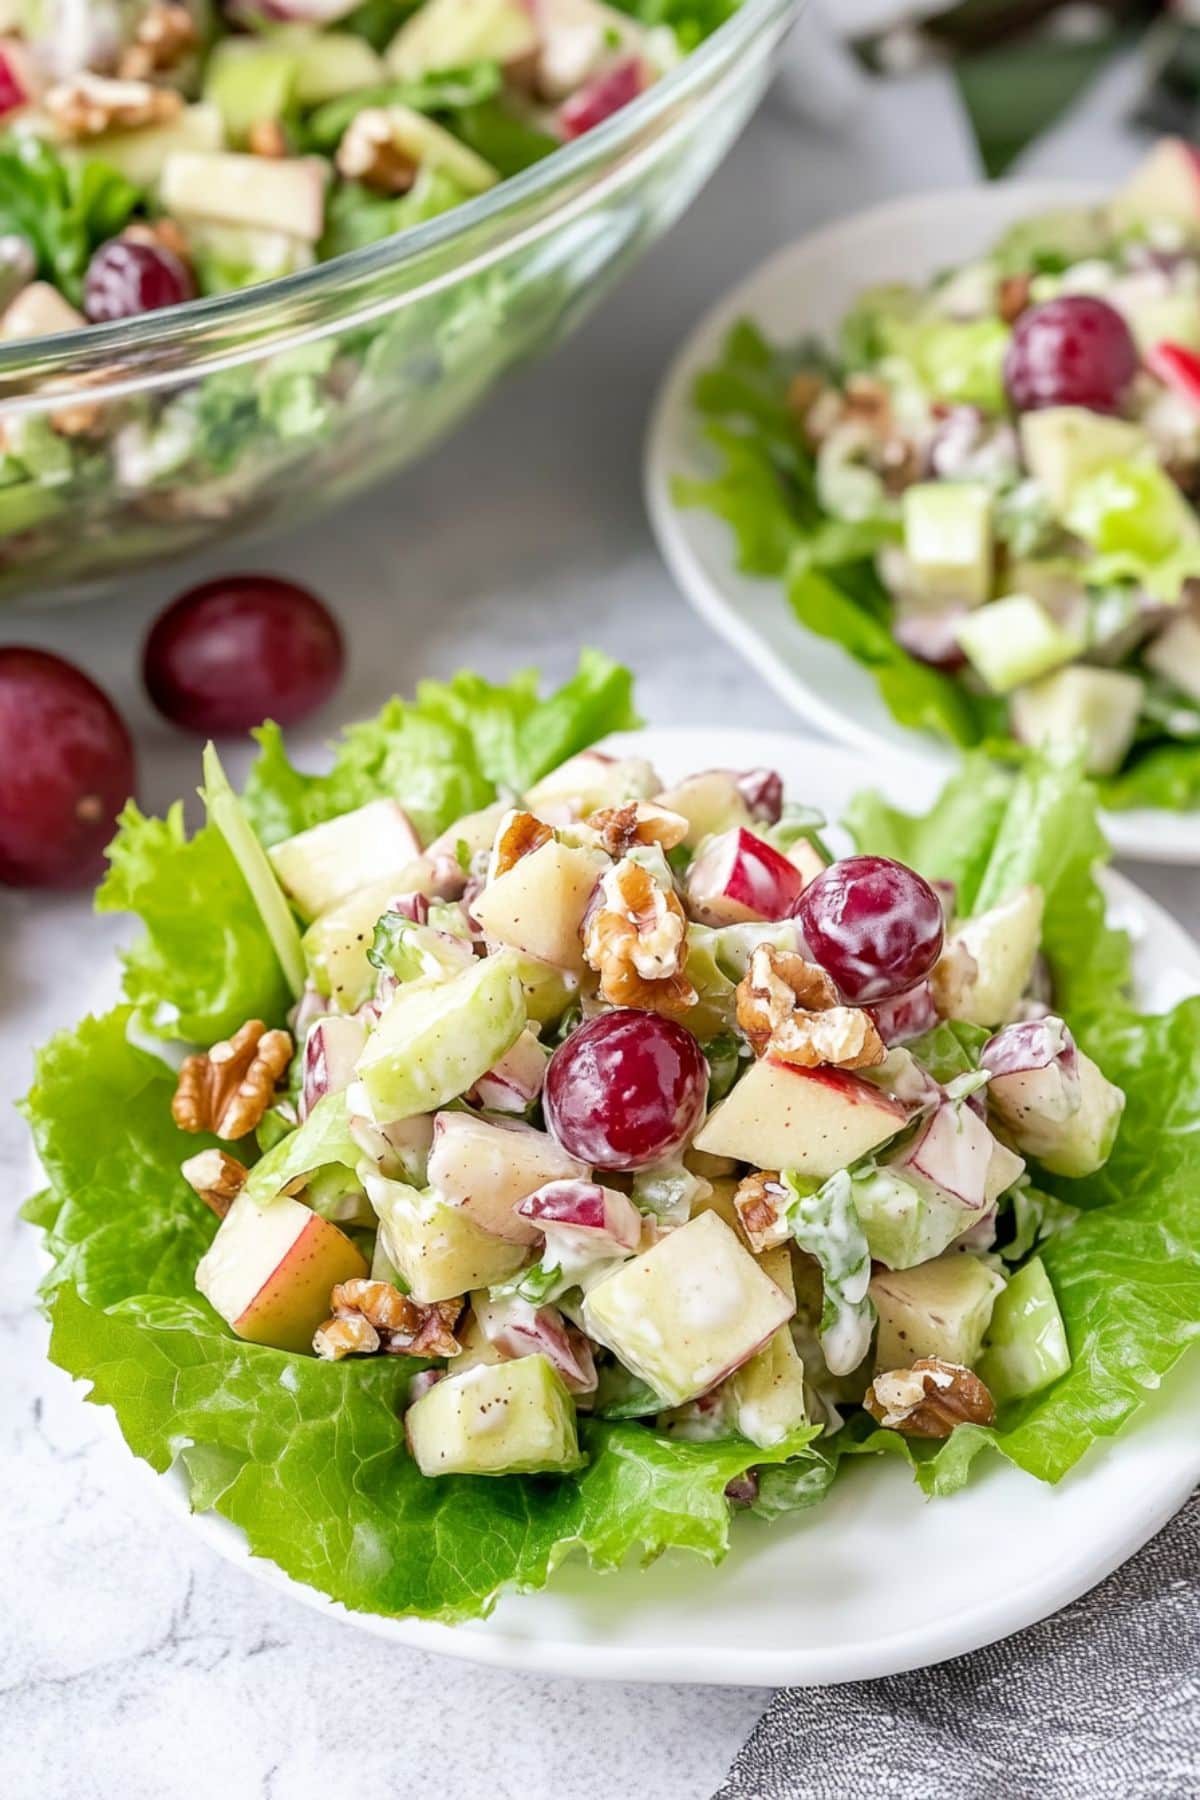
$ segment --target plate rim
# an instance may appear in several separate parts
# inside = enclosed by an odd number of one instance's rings
[[[727,596],[694,547],[687,510],[676,507],[668,490],[672,474],[671,440],[690,418],[689,389],[696,373],[711,359],[716,339],[741,315],[754,312],[754,299],[797,254],[839,256],[872,233],[911,219],[923,221],[961,209],[1001,215],[1018,200],[1032,212],[1104,197],[1103,185],[1080,180],[1012,180],[914,193],[884,201],[809,230],[764,258],[705,310],[673,354],[653,396],[643,439],[641,473],[643,501],[655,542],[669,574],[691,608],[803,718],[841,744],[879,754],[894,754],[901,745],[943,776],[955,766],[955,751],[937,739],[896,723],[893,732],[881,732],[830,701],[780,659],[768,642]],[[1200,865],[1200,809],[1181,814],[1166,809],[1138,808],[1102,815],[1105,831],[1119,856],[1179,866]],[[779,589],[777,580],[738,574],[740,579]],[[813,636],[795,620],[791,626],[800,641]]]
[[[515,1672],[597,1680],[744,1686],[819,1686],[881,1677],[938,1663],[976,1650],[1037,1623],[1089,1590],[1134,1554],[1180,1509],[1200,1478],[1200,1438],[1190,1446],[1183,1435],[1171,1471],[1121,1529],[1096,1542],[1082,1559],[996,1597],[988,1604],[898,1632],[840,1647],[751,1650],[717,1645],[624,1646],[618,1641],[584,1643],[569,1637],[507,1629],[497,1617],[463,1628],[432,1621],[355,1612],[286,1574],[271,1560],[253,1555],[239,1527],[215,1512],[194,1513],[189,1505],[183,1471],[178,1462],[163,1474],[132,1457],[161,1500],[217,1553],[258,1580],[316,1610],[401,1647]],[[777,762],[785,745],[790,759],[824,760],[847,772],[861,761],[862,752],[793,732],[736,727],[667,726],[615,734],[603,744],[665,760],[674,745],[683,759],[688,744],[738,760]],[[1103,875],[1112,901],[1178,950],[1200,993],[1200,945],[1177,919],[1127,877],[1110,870]],[[1121,1455],[1126,1439],[1098,1444],[1078,1467],[1084,1471],[1098,1459]],[[974,1486],[938,1504],[965,1504],[981,1483],[982,1469]],[[913,777],[931,784],[933,773],[909,757]],[[857,767],[852,780],[870,786],[871,770]],[[1174,1370],[1162,1387],[1180,1386]],[[1067,1491],[1045,1487],[1047,1497]],[[1186,1405],[1182,1395],[1167,1406]],[[786,1531],[786,1520],[771,1528]],[[706,1571],[693,1559],[700,1578]]]

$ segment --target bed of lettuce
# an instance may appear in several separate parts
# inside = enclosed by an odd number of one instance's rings
[[[253,1552],[353,1608],[455,1621],[486,1613],[503,1589],[539,1587],[568,1553],[581,1552],[599,1569],[681,1548],[716,1562],[729,1544],[728,1482],[751,1466],[760,1469],[757,1510],[768,1518],[813,1504],[828,1488],[843,1452],[907,1454],[924,1489],[943,1494],[962,1486],[974,1455],[990,1444],[1029,1473],[1053,1481],[1128,1420],[1200,1330],[1200,997],[1149,1019],[1132,1009],[1128,942],[1108,927],[1094,869],[1105,853],[1090,792],[1069,763],[1038,759],[1016,774],[974,755],[928,815],[912,819],[865,794],[848,821],[858,842],[957,881],[964,908],[983,908],[1030,879],[1047,890],[1046,941],[1061,1004],[1087,1048],[1129,1095],[1125,1121],[1109,1166],[1087,1181],[1066,1184],[1082,1217],[1041,1247],[1068,1329],[1073,1367],[1049,1390],[1002,1413],[997,1429],[961,1428],[944,1444],[922,1445],[852,1425],[822,1449],[803,1432],[768,1454],[739,1439],[699,1444],[672,1441],[640,1423],[582,1421],[587,1468],[568,1478],[422,1479],[406,1454],[398,1416],[414,1364],[400,1357],[331,1364],[237,1341],[193,1288],[193,1272],[215,1222],[177,1173],[197,1144],[171,1123],[172,1070],[144,1044],[147,1030],[206,1044],[254,1014],[281,1023],[289,999],[267,937],[222,839],[208,826],[188,839],[178,810],[163,822],[126,810],[98,904],[140,914],[145,930],[126,956],[123,1004],[55,1037],[40,1053],[26,1108],[48,1184],[26,1207],[53,1261],[43,1287],[54,1362],[89,1385],[92,1402],[112,1407],[129,1446],[160,1472],[181,1459],[196,1509],[214,1508],[241,1528]],[[244,802],[266,842],[383,793],[398,795],[428,832],[506,787],[519,790],[585,744],[635,723],[628,673],[592,652],[567,684],[543,700],[531,675],[499,688],[470,675],[422,688],[341,737],[326,776],[297,773],[274,727],[265,727]]]
[[[780,581],[797,622],[811,633],[838,643],[872,674],[891,713],[902,726],[937,736],[960,749],[986,746],[995,754],[1014,758],[1021,753],[1006,733],[1005,705],[994,697],[972,691],[957,676],[918,661],[899,645],[891,630],[891,600],[875,569],[876,552],[900,527],[885,520],[846,522],[826,514],[816,495],[815,464],[786,400],[789,381],[800,368],[811,369],[823,354],[809,341],[790,348],[771,345],[754,322],[743,320],[730,330],[718,361],[697,378],[693,398],[719,466],[710,479],[676,478],[672,492],[678,505],[708,509],[725,521],[733,534],[740,571]],[[1200,711],[1179,695],[1151,699],[1124,767],[1096,783],[1104,806],[1112,811],[1145,806],[1184,812],[1200,805]],[[1171,735],[1165,727],[1186,717],[1189,736]],[[854,334],[853,314],[845,330]]]

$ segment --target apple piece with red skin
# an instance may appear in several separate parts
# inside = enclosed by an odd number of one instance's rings
[[[866,1008],[883,1040],[889,1047],[902,1044],[935,1028],[940,1021],[930,983],[926,980],[908,991]]]
[[[579,817],[608,806],[618,806],[630,800],[649,799],[661,789],[661,780],[652,765],[646,759],[633,757],[620,758],[597,750],[588,750],[573,756],[528,789],[524,797],[526,806],[541,817],[545,806],[568,802],[572,815]]]
[[[992,1111],[1020,1144],[1022,1131],[1031,1123],[1057,1127],[1080,1108],[1081,1094],[1078,1053],[1075,1041],[1064,1021],[1056,1015],[1006,1026],[985,1044],[979,1061],[991,1074],[987,1095]]]
[[[518,1039],[491,1069],[477,1081],[466,1097],[468,1102],[485,1110],[522,1115],[540,1093],[543,1085],[549,1053],[541,1043],[535,1030],[527,1026]]]
[[[559,113],[559,125],[565,139],[572,140],[595,128],[638,97],[650,84],[649,74],[639,57],[628,57],[594,76],[564,102]]]
[[[470,905],[472,917],[491,941],[508,945],[526,956],[577,975],[585,970],[580,927],[607,859],[592,850],[550,841],[522,858],[506,872],[490,880]]]
[[[804,875],[788,857],[742,826],[723,833],[702,848],[688,870],[685,889],[689,912],[700,923],[716,927],[748,921],[778,921],[789,917],[806,884]]]
[[[571,1332],[559,1309],[548,1305],[536,1306],[518,1296],[491,1298],[487,1293],[476,1293],[472,1299],[474,1316],[485,1339],[507,1360],[535,1354],[542,1354],[557,1371],[570,1392],[593,1393],[598,1383],[591,1347],[581,1332]]]
[[[761,1268],[730,1227],[711,1211],[695,1216],[590,1288],[583,1305],[583,1322],[588,1335],[614,1352],[627,1368],[647,1382],[669,1407],[683,1405],[705,1393],[753,1357],[794,1314],[794,1303]]]
[[[655,803],[686,818],[689,830],[683,841],[687,848],[696,849],[705,838],[739,827],[751,827],[755,822],[775,823],[780,816],[782,805],[782,782],[777,772],[762,767],[749,770],[712,769],[692,775],[657,796]]]
[[[786,1169],[824,1180],[845,1168],[898,1134],[909,1121],[908,1108],[856,1073],[830,1067],[802,1068],[769,1055],[752,1065],[710,1115],[694,1141],[698,1150],[747,1162],[760,1169]]]
[[[1110,199],[1108,210],[1110,219],[1119,229],[1155,221],[1170,220],[1200,228],[1200,153],[1182,137],[1165,137],[1158,142]]]
[[[955,1201],[976,1214],[986,1205],[989,1170],[995,1142],[985,1123],[970,1105],[943,1102],[930,1114],[916,1136],[894,1155],[883,1159],[888,1168],[909,1181]]]
[[[536,1225],[515,1211],[520,1202],[550,1181],[588,1178],[588,1167],[566,1152],[550,1135],[513,1120],[489,1121],[465,1112],[440,1112],[435,1116],[433,1143],[428,1162],[428,1179],[441,1198],[463,1210],[484,1230],[513,1243],[532,1246],[542,1235]]]
[[[331,1290],[335,1285],[367,1274],[367,1263],[355,1245],[338,1228],[292,1197],[282,1196],[261,1207],[243,1193],[235,1199],[196,1270],[196,1286],[240,1338],[281,1350],[300,1351],[310,1350],[314,1333],[329,1315]]]
[[[2,38],[0,42],[0,116],[7,116],[29,104],[36,90],[36,83],[25,46],[12,38]]]
[[[807,837],[799,837],[790,847],[787,852],[787,859],[799,871],[805,888],[830,866],[826,859],[812,842]]]
[[[354,1017],[327,1015],[313,1023],[305,1039],[302,1084],[298,1110],[302,1122],[326,1094],[344,1092],[355,1080],[355,1065],[366,1044],[367,1030],[365,1022]]]
[[[1192,351],[1176,343],[1160,342],[1150,347],[1143,353],[1144,366],[1167,387],[1185,399],[1200,411],[1200,358]]]
[[[643,1217],[624,1193],[576,1178],[548,1182],[519,1203],[517,1212],[544,1235],[543,1265],[561,1271],[563,1275],[578,1278],[598,1264],[631,1256],[641,1247]]]
[[[994,1139],[985,1182],[985,1199],[987,1207],[994,1213],[996,1203],[1002,1195],[1008,1192],[1025,1171],[1026,1165],[1024,1159],[998,1139]]]

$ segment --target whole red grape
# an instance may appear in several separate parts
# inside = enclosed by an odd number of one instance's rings
[[[204,735],[240,733],[270,717],[281,724],[294,723],[323,703],[337,687],[345,655],[340,628],[324,604],[308,590],[292,582],[265,575],[249,574],[217,577],[180,595],[157,619],[147,639],[143,659],[144,679],[151,699],[160,712],[179,727]]]
[[[190,270],[182,259],[164,246],[115,238],[100,246],[93,254],[86,273],[84,289],[84,312],[92,323],[112,322],[183,303],[196,297],[197,290]]]
[[[556,1050],[548,1066],[543,1095],[547,1122],[563,1148],[589,1165],[608,1170],[631,1170],[650,1166],[670,1157],[688,1141],[702,1117],[707,1096],[708,1066],[697,1039],[681,1025],[652,1012],[620,1008],[600,1015],[571,1035]]]
[[[851,1004],[873,1004],[904,992],[925,979],[940,955],[944,937],[944,912],[937,894],[925,879],[906,866],[883,856],[861,855],[840,860],[821,873],[802,893],[793,910],[812,958],[823,967]]]
[[[1106,302],[1092,295],[1064,295],[1023,311],[1016,322],[1004,363],[1004,380],[1009,399],[1017,411],[1072,405],[1106,413],[1115,412],[1140,363],[1135,343],[1122,315]]]
[[[0,881],[15,886],[71,887],[94,882],[104,870],[103,849],[113,835],[115,818],[135,787],[135,758],[128,729],[107,696],[78,668],[49,652],[17,646],[0,648]]]

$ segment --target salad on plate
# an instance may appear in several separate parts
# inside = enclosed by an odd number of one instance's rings
[[[123,1003],[45,1046],[26,1105],[49,1186],[26,1209],[46,1235],[52,1357],[113,1409],[130,1446],[159,1470],[181,1465],[195,1510],[217,1509],[290,1575],[363,1612],[459,1620],[487,1612],[503,1590],[538,1587],[576,1549],[601,1569],[677,1547],[719,1558],[735,1511],[772,1519],[816,1503],[852,1457],[904,1455],[926,1493],[952,1493],[987,1446],[1049,1481],[1126,1423],[1195,1334],[1200,1314],[1200,1213],[1195,1202],[1199,1001],[1150,1018],[1132,1010],[1128,943],[1105,922],[1093,801],[1075,762],[1046,754],[1017,773],[975,758],[923,819],[862,795],[849,822],[854,853],[835,856],[818,816],[768,768],[661,772],[635,750],[590,747],[634,721],[626,672],[590,653],[566,687],[540,700],[534,680],[433,682],[343,735],[327,774],[299,773],[271,725],[240,796],[207,750],[200,831],[126,809],[98,904],[139,914],[146,929],[125,954]]]
[[[1009,229],[986,256],[938,271],[925,287],[887,284],[866,290],[843,319],[836,343],[770,344],[750,320],[731,331],[719,362],[699,377],[694,397],[722,466],[712,479],[675,481],[676,503],[712,509],[734,530],[742,569],[783,579],[791,608],[804,628],[838,642],[872,671],[895,718],[958,744],[1038,746],[1080,739],[1106,808],[1154,806],[1186,811],[1200,802],[1200,156],[1181,140],[1164,140],[1109,201],[1028,219]]]

